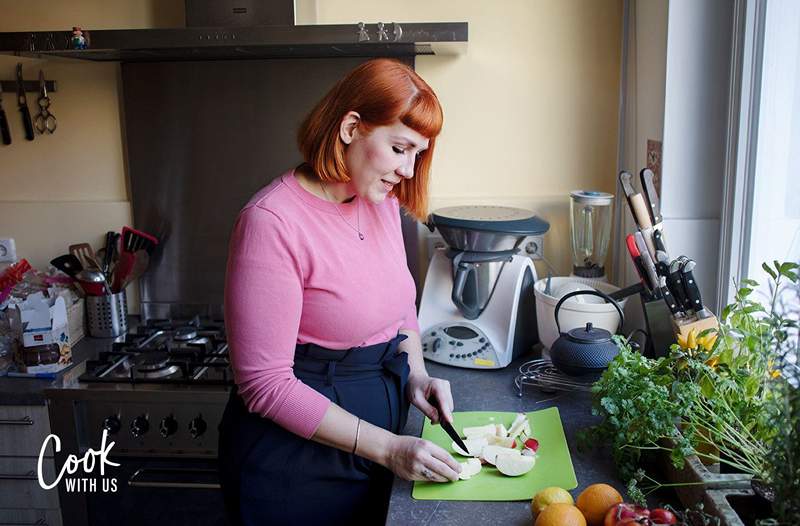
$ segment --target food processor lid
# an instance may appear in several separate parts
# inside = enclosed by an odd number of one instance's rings
[[[611,341],[612,335],[610,332],[604,329],[595,327],[590,321],[585,326],[572,329],[567,334],[570,340],[580,343],[585,343],[592,344],[603,343]]]
[[[571,198],[577,203],[589,205],[602,206],[610,205],[613,201],[614,195],[609,193],[585,190],[575,190],[570,193]]]
[[[448,207],[436,210],[432,214],[432,218],[436,226],[512,234],[533,235],[542,235],[549,230],[549,223],[536,216],[532,211],[511,207],[484,205],[466,205],[462,206]]]

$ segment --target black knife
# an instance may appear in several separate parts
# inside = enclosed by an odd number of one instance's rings
[[[659,286],[662,296],[670,311],[674,317],[682,317],[683,314],[682,311],[678,305],[676,300],[670,291],[667,285],[667,279],[663,276],[659,276]]]
[[[439,423],[442,428],[463,452],[469,454],[469,450],[459,435],[450,423],[445,420],[441,410],[440,406],[437,402],[437,398],[432,394],[428,399],[429,403],[434,406],[439,414]]]
[[[667,278],[669,275],[669,260],[666,252],[661,250],[657,250],[656,255],[656,268],[658,275]]]
[[[5,112],[2,106],[2,88],[0,85],[0,134],[2,137],[2,142],[6,145],[10,145],[12,141],[11,139],[10,130]]]
[[[654,229],[652,237],[657,251],[662,251],[668,256],[668,250],[667,250],[664,242],[663,235],[661,229]]]
[[[24,81],[22,75],[22,63],[18,63],[16,68],[17,86],[17,97],[18,107],[21,114],[25,131],[25,136],[27,140],[32,141],[34,140],[34,133],[33,126],[27,102],[26,94],[24,86]]]
[[[693,310],[690,303],[686,297],[684,292],[682,276],[680,271],[681,263],[681,259],[675,259],[670,264],[668,278],[668,286],[679,305],[681,305],[683,310],[687,312]]]
[[[693,271],[696,267],[696,261],[689,259],[680,266],[682,277],[684,290],[687,298],[691,304],[694,311],[699,319],[710,317],[710,312],[703,307],[700,291],[695,279],[693,275]]]
[[[654,179],[655,175],[653,171],[645,167],[640,173],[640,177],[644,193],[649,209],[653,225],[657,225],[662,222],[662,217],[660,213],[660,204],[658,195],[655,188]]]

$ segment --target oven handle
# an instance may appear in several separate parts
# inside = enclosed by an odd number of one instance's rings
[[[34,423],[30,416],[27,415],[22,418],[17,420],[13,420],[5,419],[0,420],[0,425],[33,425]]]
[[[49,526],[45,519],[40,518],[35,522],[31,523],[27,522],[23,523],[19,522],[11,522],[13,523],[4,522],[0,523],[0,526]]]
[[[144,481],[138,479],[142,478],[148,473],[188,474],[195,473],[217,473],[217,470],[211,469],[168,468],[140,468],[128,479],[128,485],[132,487],[161,488],[205,489],[220,489],[220,483],[215,483],[211,484],[198,482],[180,482]]]
[[[24,474],[20,474],[0,473],[0,480],[37,480],[38,477],[33,470],[32,470]]]

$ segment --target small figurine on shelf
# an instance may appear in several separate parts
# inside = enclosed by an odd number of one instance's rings
[[[72,36],[70,41],[73,49],[86,49],[87,47],[86,40],[80,27],[73,27]]]

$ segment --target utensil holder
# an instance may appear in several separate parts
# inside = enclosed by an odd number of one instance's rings
[[[96,296],[86,296],[86,304],[89,334],[94,337],[116,337],[127,332],[127,305],[125,291],[123,290],[115,294]]]

